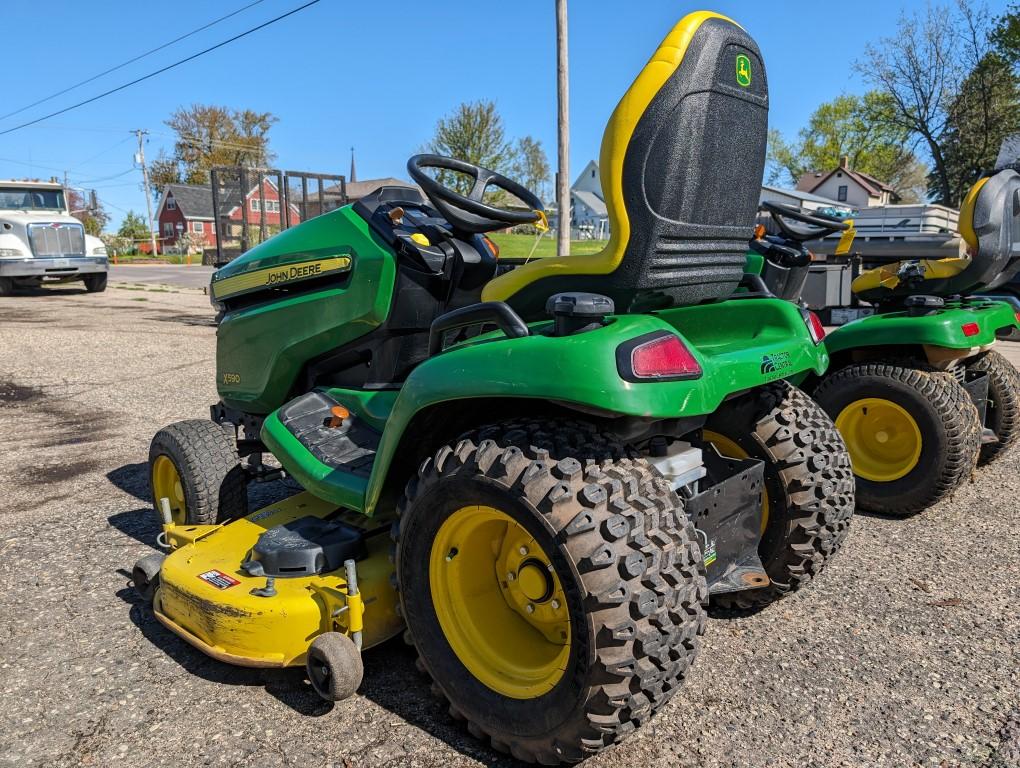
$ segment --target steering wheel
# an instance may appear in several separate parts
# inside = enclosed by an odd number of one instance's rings
[[[408,159],[407,170],[413,180],[421,187],[440,213],[459,231],[475,234],[482,233],[522,224],[536,224],[547,227],[543,204],[537,196],[518,183],[498,173],[464,161],[433,154],[418,154]],[[464,195],[441,183],[424,170],[429,168],[454,171],[473,177],[474,183],[469,194]],[[517,197],[529,207],[529,211],[517,211],[500,208],[483,202],[483,195],[489,186],[501,189]]]
[[[849,224],[845,221],[836,217],[816,212],[812,213],[802,212],[799,208],[789,205],[766,201],[760,204],[760,210],[764,210],[770,213],[784,235],[790,240],[800,243],[821,238],[849,228]],[[787,219],[807,225],[806,229],[795,228],[790,226]]]

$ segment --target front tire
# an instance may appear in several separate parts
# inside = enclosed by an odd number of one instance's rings
[[[90,293],[103,292],[107,289],[108,273],[98,273],[100,274],[90,275],[83,278],[83,281],[86,291]]]
[[[854,510],[854,479],[847,450],[829,416],[806,393],[780,380],[724,405],[706,421],[704,436],[721,453],[732,458],[754,458],[765,462],[765,494],[763,500],[763,524],[759,555],[772,584],[759,590],[714,595],[711,602],[722,607],[745,609],[762,607],[804,586],[817,576],[841,547],[847,535]]]
[[[167,498],[170,504],[172,521],[177,524],[207,525],[245,516],[248,511],[246,476],[233,441],[221,426],[212,421],[195,419],[177,422],[163,428],[153,437],[149,452],[150,489],[155,510],[160,515],[160,498]]]
[[[857,481],[857,502],[863,510],[902,517],[915,514],[931,506],[954,491],[974,470],[979,452],[981,428],[977,410],[964,387],[951,375],[920,366],[912,367],[879,363],[862,363],[845,367],[826,377],[812,394],[833,419],[848,447]]]
[[[408,484],[394,529],[396,576],[401,608],[423,669],[434,679],[434,689],[449,701],[452,716],[466,720],[471,733],[524,762],[577,762],[615,742],[647,720],[672,697],[696,655],[704,627],[707,592],[702,557],[693,527],[666,481],[643,460],[626,458],[624,448],[589,425],[563,421],[542,424],[515,422],[485,428],[439,450]]]
[[[1020,436],[1020,373],[1012,363],[997,351],[988,351],[966,365],[968,369],[985,372],[988,377],[988,401],[985,421],[985,425],[993,431],[998,438],[998,442],[985,444],[981,446],[978,464],[983,465],[989,464],[1012,447]]]
[[[14,292],[14,280],[9,277],[4,277],[0,276],[0,297],[5,296],[11,296]]]

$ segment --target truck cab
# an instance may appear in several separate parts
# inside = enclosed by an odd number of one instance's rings
[[[44,282],[65,282],[81,280],[90,293],[106,290],[108,263],[106,248],[99,238],[86,234],[82,223],[71,214],[65,188],[55,182],[0,181],[0,295],[10,294],[17,287],[37,287]]]

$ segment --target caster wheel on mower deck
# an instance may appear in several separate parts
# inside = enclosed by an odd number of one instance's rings
[[[146,602],[151,604],[159,585],[160,572],[165,556],[160,553],[151,553],[138,560],[132,570],[132,583],[139,596]]]
[[[812,395],[833,419],[849,450],[855,476],[857,502],[863,510],[905,517],[920,512],[950,494],[972,473],[977,461],[982,427],[975,407],[966,390],[953,376],[921,365],[899,365],[876,363],[862,363],[848,366],[826,376]]]
[[[1000,456],[1015,444],[1020,436],[1020,373],[1012,363],[1001,354],[995,351],[988,351],[967,364],[967,369],[986,372],[989,386],[985,425],[995,433],[999,441],[982,445],[979,456],[979,465],[988,464]]]
[[[328,701],[340,701],[350,697],[356,692],[362,681],[364,670],[361,654],[354,642],[347,635],[337,632],[327,632],[316,637],[308,650],[306,660],[306,672],[313,688],[319,696]]]
[[[151,442],[149,454],[150,487],[155,510],[161,514],[160,498],[169,498],[172,520],[178,524],[214,524],[246,515],[248,510],[246,477],[238,456],[235,443],[221,426],[210,420],[187,420],[174,423],[158,431]]]
[[[848,533],[854,509],[854,480],[846,448],[828,415],[802,391],[785,382],[775,382],[725,404],[707,420],[703,435],[723,455],[732,458],[755,458],[765,462],[765,490],[762,501],[762,538],[758,552],[772,583],[766,588],[712,596],[713,605],[742,609],[761,607],[809,583],[838,551]]]
[[[522,761],[547,763],[576,762],[617,741],[650,718],[675,693],[700,646],[707,592],[702,555],[681,501],[643,459],[627,459],[624,448],[589,425],[570,421],[504,423],[481,429],[425,461],[407,487],[394,528],[396,576],[401,608],[422,669],[434,680],[433,689],[449,701],[451,716],[466,720],[469,732]]]

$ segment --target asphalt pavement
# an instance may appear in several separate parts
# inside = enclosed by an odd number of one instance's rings
[[[232,667],[206,657],[164,629],[129,588],[127,568],[154,548],[158,524],[149,506],[145,456],[155,430],[173,420],[204,417],[216,396],[214,378],[215,331],[211,306],[199,290],[143,286],[135,274],[201,275],[200,268],[126,267],[132,279],[96,295],[72,285],[0,299],[0,714],[0,766],[290,766],[343,768],[385,766],[511,766],[515,762],[487,750],[450,718],[415,671],[413,654],[397,640],[366,652],[366,678],[357,696],[332,706],[317,698],[299,670],[252,670]],[[585,763],[586,768],[618,766],[922,766],[934,768],[1019,768],[1020,749],[1020,451],[975,474],[974,481],[928,512],[906,520],[857,515],[845,548],[811,587],[753,616],[716,616],[709,623],[701,655],[676,699],[622,744]],[[254,488],[253,508],[292,490],[278,483]],[[1017,345],[1001,345],[1015,361]]]
[[[114,283],[160,285],[184,288],[192,288],[203,289],[208,287],[214,267],[199,265],[138,265],[134,264],[114,265],[110,264],[109,281]]]

